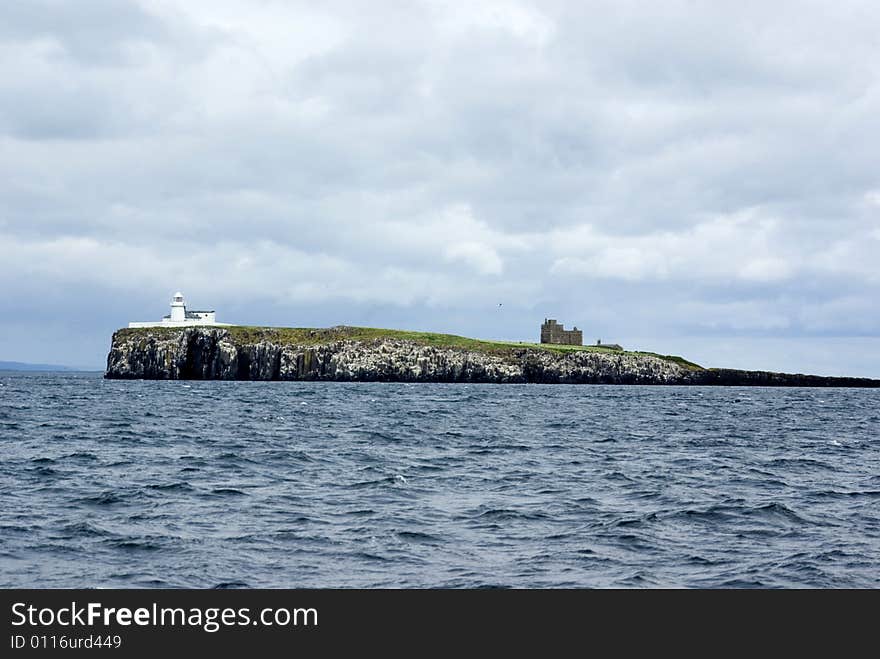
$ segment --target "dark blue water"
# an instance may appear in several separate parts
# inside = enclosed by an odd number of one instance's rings
[[[98,374],[0,374],[0,587],[465,587],[488,586],[539,587],[880,587],[880,390],[506,385],[175,382],[104,381]]]

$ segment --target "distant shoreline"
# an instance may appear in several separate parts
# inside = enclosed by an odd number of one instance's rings
[[[92,369],[81,369],[62,365],[8,361],[0,361],[0,371],[37,372],[74,372],[76,371],[85,372]]]

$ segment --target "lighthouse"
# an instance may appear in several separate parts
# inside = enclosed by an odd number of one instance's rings
[[[171,304],[170,322],[184,322],[186,319],[186,309],[183,294],[179,291],[174,294]]]
[[[187,310],[183,294],[179,291],[172,296],[170,314],[163,317],[160,321],[152,322],[129,322],[129,328],[162,327],[197,326],[228,326],[228,324],[216,322],[216,314],[214,310],[199,311],[193,310]]]

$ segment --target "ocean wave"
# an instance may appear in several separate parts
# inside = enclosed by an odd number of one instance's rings
[[[823,389],[820,406],[813,391],[673,387],[444,385],[287,383],[200,382],[187,391],[173,383],[119,382],[55,374],[50,378],[5,376],[0,422],[4,456],[0,469],[0,585],[8,587],[48,587],[624,587],[880,587],[876,504],[880,498],[880,418],[875,391]],[[60,400],[45,402],[46,378]]]

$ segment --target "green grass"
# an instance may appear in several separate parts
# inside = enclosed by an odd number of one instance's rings
[[[652,352],[642,351],[634,351],[627,354],[650,356],[676,363],[686,369],[694,371],[701,370],[705,370],[705,368],[693,362],[687,360],[680,356],[672,355],[664,355]]]
[[[560,353],[569,352],[590,352],[614,354],[650,356],[673,362],[691,370],[702,370],[700,366],[678,356],[664,355],[648,352],[621,351],[603,346],[578,346],[474,339],[450,334],[376,328],[342,326],[329,328],[299,328],[244,326],[224,327],[236,343],[247,344],[270,342],[285,345],[320,345],[344,340],[361,341],[371,341],[383,339],[397,339],[440,348],[451,348],[493,353],[508,353],[512,350],[523,349],[537,349]],[[118,331],[120,339],[141,338],[145,332],[171,337],[179,332],[180,328],[127,328]]]

